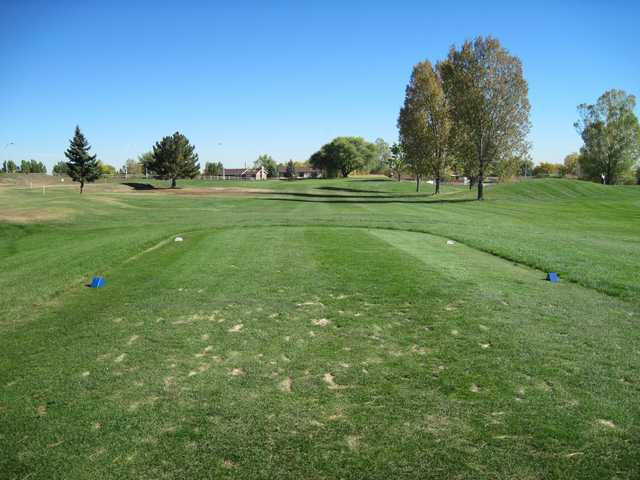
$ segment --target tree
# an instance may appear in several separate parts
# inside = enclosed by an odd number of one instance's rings
[[[30,160],[22,160],[19,168],[19,172],[22,173],[27,174],[46,173],[46,166],[41,162],[32,159]]]
[[[117,173],[116,168],[110,165],[106,164],[99,160],[97,162],[101,172],[101,175],[114,175]]]
[[[83,193],[85,183],[91,183],[100,178],[101,174],[96,155],[89,155],[90,146],[87,140],[80,130],[79,126],[76,126],[74,137],[70,141],[70,147],[65,151],[65,155],[69,161],[67,163],[68,174],[74,182],[80,182],[80,193]]]
[[[394,143],[391,148],[391,156],[387,160],[387,164],[392,175],[396,176],[397,180],[400,181],[402,173],[406,167],[406,163],[405,154],[401,144],[397,143]]]
[[[336,177],[339,171],[343,177],[347,177],[352,172],[361,169],[375,158],[376,152],[376,148],[372,143],[368,142],[361,137],[337,137],[330,142],[322,146],[321,149],[310,157],[309,162],[313,167],[323,170],[327,177]]]
[[[205,165],[204,171],[204,175],[212,177],[215,176],[222,176],[223,174],[223,164],[220,162],[206,162]]]
[[[579,153],[573,152],[564,157],[564,166],[566,169],[566,174],[573,175],[577,175],[578,171],[579,163]]]
[[[293,160],[289,160],[289,161],[286,165],[286,167],[285,176],[290,179],[295,178],[296,173],[295,164]]]
[[[263,167],[267,173],[267,176],[272,178],[278,176],[278,165],[276,161],[270,156],[266,154],[263,154],[258,157],[254,163],[254,167],[257,168]]]
[[[554,174],[558,172],[559,165],[554,164],[546,162],[542,162],[534,167],[533,172],[534,176],[538,177],[549,176]]]
[[[475,158],[467,164],[467,169],[477,177],[478,199],[483,200],[483,182],[485,174],[491,164],[501,159],[526,155],[529,146],[526,140],[530,127],[529,116],[528,86],[523,76],[521,61],[502,47],[497,39],[490,37],[478,37],[472,42],[467,40],[458,51],[452,46],[447,60],[440,65],[446,95],[450,102],[454,129],[453,135],[460,153],[472,153]]]
[[[400,133],[401,143],[407,155],[408,161],[416,176],[416,191],[419,191],[420,175],[427,174],[435,179],[435,193],[439,194],[441,180],[449,163],[449,149],[451,122],[448,101],[444,92],[442,78],[438,67],[434,68],[429,61],[423,61],[414,66],[410,82],[406,89],[404,104],[400,111],[398,122]]]
[[[199,174],[200,170],[198,162],[198,156],[195,152],[195,147],[189,143],[188,138],[176,131],[173,135],[163,137],[161,141],[156,143],[153,147],[153,160],[147,166],[155,175],[162,179],[171,180],[171,188],[176,188],[176,181],[180,178],[194,178]]]
[[[376,150],[376,155],[372,158],[372,162],[367,166],[366,165],[366,170],[370,173],[378,173],[382,172],[387,165],[389,160],[392,155],[391,149],[389,145],[385,140],[381,138],[377,138],[374,143]]]
[[[53,175],[66,175],[68,172],[68,168],[67,164],[63,161],[61,161],[54,165],[54,166],[52,170]]]
[[[635,172],[636,180],[637,184],[640,185],[640,163],[636,168]]]
[[[526,176],[531,176],[533,171],[534,167],[533,161],[529,158],[518,158],[518,175],[528,177]]]
[[[144,174],[144,168],[143,164],[139,161],[130,158],[126,160],[125,164],[120,168],[120,173],[128,177],[132,175],[135,176],[139,176]]]
[[[614,184],[626,174],[628,175],[640,156],[640,125],[634,111],[636,102],[635,97],[621,90],[608,90],[597,101],[595,105],[581,104],[578,108],[580,118],[574,125],[580,134],[584,143],[580,151],[580,164],[581,172],[588,178],[592,179],[601,178],[603,183],[608,185]]]
[[[2,172],[7,173],[15,173],[18,171],[18,167],[14,161],[12,160],[8,160],[3,162]]]

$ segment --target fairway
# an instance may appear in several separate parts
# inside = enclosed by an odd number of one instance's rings
[[[0,186],[0,257],[3,265],[0,281],[0,479],[123,478],[517,478],[637,478],[640,447],[640,190],[635,187],[609,187],[569,180],[535,180],[487,187],[487,201],[477,202],[465,187],[446,186],[441,196],[413,192],[413,183],[382,180],[347,179],[291,182],[182,182],[180,194],[120,184],[91,184],[81,197],[75,188],[54,186],[45,190]],[[107,277],[104,289],[86,288],[93,274]],[[558,285],[544,281],[546,270],[561,273]]]

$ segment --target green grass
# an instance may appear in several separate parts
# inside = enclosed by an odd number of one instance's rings
[[[117,186],[93,186],[81,197],[70,188],[30,189],[0,188],[1,217],[11,221],[0,223],[0,339],[0,478],[523,478],[635,478],[640,460],[640,328],[640,209],[640,189],[548,179],[487,188],[488,201],[475,203],[463,187],[448,187],[439,198],[413,191],[413,183],[355,180],[243,183],[239,187],[264,187],[269,192],[246,195],[190,195],[126,190]],[[108,286],[97,291],[85,287],[93,274],[105,274]],[[184,182],[185,188],[228,187],[230,182]],[[560,271],[562,281],[556,285],[544,281],[544,270]]]

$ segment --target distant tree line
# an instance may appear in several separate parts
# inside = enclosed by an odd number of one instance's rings
[[[43,174],[47,173],[47,168],[42,162],[33,159],[29,160],[22,160],[18,166],[14,161],[10,160],[4,161],[1,169],[2,173],[12,173],[35,174]]]

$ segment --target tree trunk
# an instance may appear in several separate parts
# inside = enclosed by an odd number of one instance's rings
[[[81,195],[83,193],[84,185],[84,181],[81,181],[80,184],[80,191]]]
[[[483,194],[483,189],[484,171],[484,167],[481,163],[478,179],[478,191],[477,200],[482,200],[484,199]]]
[[[420,176],[418,175],[416,175],[416,192],[419,192],[420,190]]]
[[[440,184],[441,180],[439,176],[435,178],[435,193],[436,195],[440,193]]]
[[[171,183],[171,187],[172,189],[176,188],[176,178],[172,178],[171,181],[172,179]]]
[[[400,182],[401,180],[401,174],[399,171],[397,174],[397,181]]]

